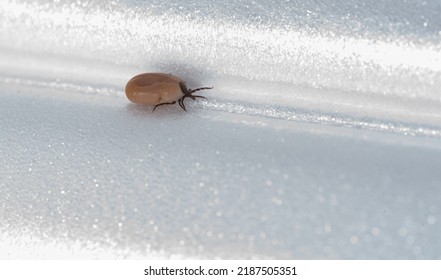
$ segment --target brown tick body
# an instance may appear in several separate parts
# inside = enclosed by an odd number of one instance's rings
[[[155,105],[153,111],[159,106],[178,103],[182,109],[186,111],[184,103],[185,98],[190,98],[194,100],[197,98],[206,98],[203,96],[193,95],[194,92],[207,89],[211,89],[214,87],[203,87],[192,90],[191,89],[187,89],[185,81],[180,78],[170,74],[160,73],[145,73],[136,76],[129,80],[125,88],[126,95],[131,102],[139,104]]]

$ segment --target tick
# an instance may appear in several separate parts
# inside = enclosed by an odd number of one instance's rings
[[[197,98],[206,98],[203,96],[197,95],[193,95],[194,92],[207,89],[211,89],[214,87],[203,87],[195,89],[187,89],[185,81],[180,78],[170,74],[160,73],[144,73],[136,76],[129,80],[125,88],[126,95],[131,102],[139,104],[154,105],[153,111],[159,106],[178,103],[182,109],[186,111],[184,102],[185,98],[190,98],[194,100]]]

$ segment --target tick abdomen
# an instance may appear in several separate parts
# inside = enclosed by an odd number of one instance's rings
[[[134,81],[127,84],[126,89],[127,96],[130,101],[134,103],[154,105],[165,102],[171,102],[175,101],[183,96],[181,89],[177,83],[157,82],[149,84],[144,84]]]
[[[145,73],[133,77],[127,84],[125,90],[127,96],[130,101],[134,103],[143,104],[154,105],[166,102],[172,102],[182,97],[183,94],[179,85],[182,80],[174,76],[161,73]]]
[[[204,87],[191,90],[187,88],[184,81],[178,77],[169,74],[161,73],[145,73],[136,76],[129,80],[125,88],[126,95],[131,102],[140,104],[155,105],[154,109],[161,105],[174,104],[178,102],[182,109],[186,110],[184,103],[185,98],[190,98],[194,100],[197,98],[205,98],[204,96],[194,95],[191,93],[201,90],[208,89],[212,89],[212,87]]]

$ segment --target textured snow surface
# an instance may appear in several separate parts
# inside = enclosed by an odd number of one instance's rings
[[[439,1],[281,1],[178,1],[20,1],[4,0],[0,7],[0,258],[252,258],[441,259],[441,208],[441,22]],[[131,104],[124,95],[124,84],[135,74],[154,71],[172,73],[185,79],[189,87],[214,86],[213,90],[201,92],[208,100],[186,101],[188,114],[176,106],[162,106],[152,113],[152,108]]]

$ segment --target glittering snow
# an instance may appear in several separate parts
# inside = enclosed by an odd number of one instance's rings
[[[4,0],[0,5],[0,258],[191,258],[432,259],[441,258],[440,232],[441,164],[441,5],[438,1],[323,1],[229,1],[228,5],[221,1],[110,1]],[[175,106],[162,106],[152,113],[152,107],[131,104],[125,97],[124,86],[130,77],[143,72],[166,72],[182,77],[190,87],[214,86],[213,90],[203,92],[207,100],[186,100],[188,113]]]

